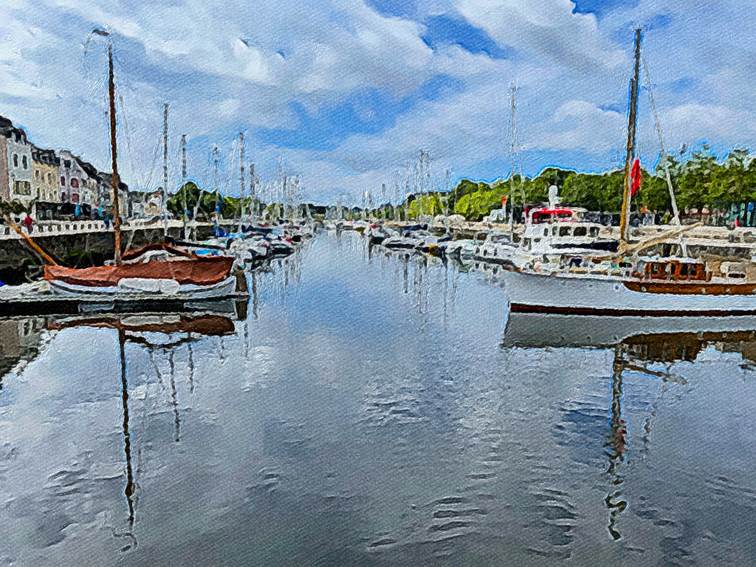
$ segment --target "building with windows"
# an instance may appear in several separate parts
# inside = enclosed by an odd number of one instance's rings
[[[0,198],[11,201],[16,200],[26,206],[30,205],[34,197],[32,189],[32,146],[29,142],[24,130],[14,126],[10,120],[0,116],[0,160],[2,164],[0,168]]]
[[[61,150],[59,153],[59,183],[60,200],[64,203],[83,204],[82,199],[82,181],[86,174],[81,166],[77,157],[67,150]]]
[[[38,202],[53,203],[61,202],[58,189],[59,185],[58,175],[60,161],[54,150],[37,148],[36,146],[32,146],[32,192],[33,196]]]
[[[100,173],[94,165],[80,158],[75,156],[75,158],[79,165],[83,173],[81,177],[80,190],[80,195],[82,204],[90,205],[93,209],[97,207],[101,204],[99,199],[100,193]]]
[[[112,173],[99,172],[99,190],[98,205],[108,210],[112,207]],[[128,185],[121,181],[119,184],[119,208],[121,217],[125,217],[129,216],[129,196]]]

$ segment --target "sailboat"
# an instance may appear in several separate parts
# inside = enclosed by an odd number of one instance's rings
[[[114,209],[114,258],[112,264],[85,268],[70,268],[48,263],[44,269],[44,277],[54,294],[73,295],[85,298],[89,296],[121,299],[183,296],[187,299],[206,299],[229,296],[235,292],[237,279],[231,274],[234,259],[222,256],[210,257],[200,257],[190,252],[168,244],[155,244],[121,254],[121,223],[119,206],[115,93],[112,42],[108,42],[108,72],[110,135],[112,166],[112,201]],[[110,37],[108,32],[95,30],[96,35]]]
[[[617,253],[612,255],[563,257],[560,263],[529,264],[501,274],[512,312],[531,312],[657,316],[724,316],[756,313],[756,267],[749,263],[681,257],[640,256],[640,252],[697,226],[674,227],[662,235],[645,241],[631,243],[629,227],[630,201],[639,184],[639,167],[635,147],[641,54],[641,29],[635,31],[634,75],[631,81],[626,163],[620,226],[620,239]]]

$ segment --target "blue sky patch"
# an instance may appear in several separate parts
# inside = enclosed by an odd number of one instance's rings
[[[448,45],[457,45],[472,53],[484,53],[493,58],[507,58],[507,52],[496,44],[494,40],[484,31],[471,25],[464,20],[444,15],[439,16],[432,16],[425,21],[426,31],[421,38],[432,48]]]

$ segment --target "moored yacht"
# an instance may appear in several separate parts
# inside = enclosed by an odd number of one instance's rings
[[[625,179],[620,220],[620,240],[617,252],[593,257],[577,256],[564,263],[564,255],[559,263],[532,261],[502,275],[512,312],[520,311],[582,314],[647,315],[723,316],[756,313],[756,270],[750,262],[721,262],[689,257],[640,257],[640,251],[662,240],[671,240],[696,227],[690,226],[668,230],[663,237],[637,243],[630,243],[629,217],[631,196],[640,188],[640,178],[635,174],[640,170],[635,153],[635,140],[639,83],[641,31],[636,29],[634,71],[631,87]]]

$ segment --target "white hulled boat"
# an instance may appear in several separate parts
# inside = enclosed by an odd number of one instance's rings
[[[756,312],[756,275],[752,266],[745,264],[735,267],[729,262],[712,262],[686,257],[639,257],[638,252],[649,243],[629,244],[629,223],[630,201],[636,180],[631,172],[636,168],[635,141],[639,80],[641,31],[636,29],[634,74],[631,85],[627,154],[621,216],[619,250],[616,255],[564,257],[558,262],[533,262],[501,275],[512,312],[535,312],[656,316],[664,315],[711,316],[741,315]],[[678,228],[667,233],[667,240],[687,229]]]

